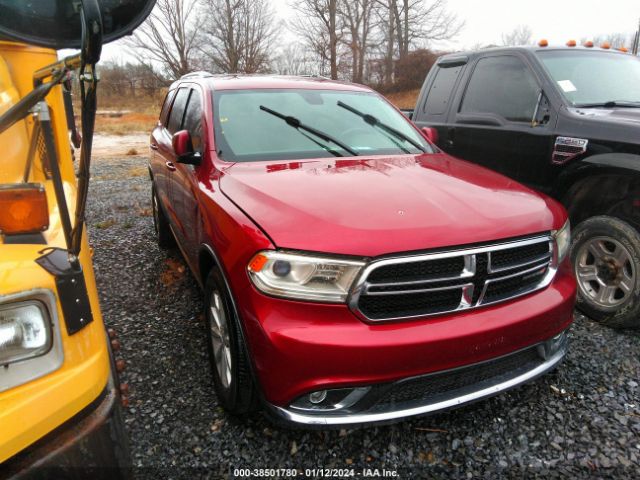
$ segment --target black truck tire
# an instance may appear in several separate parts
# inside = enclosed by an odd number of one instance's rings
[[[573,232],[571,246],[571,258],[578,285],[577,308],[594,320],[613,328],[640,328],[640,233],[627,222],[611,216],[597,216],[589,218],[577,225]]]

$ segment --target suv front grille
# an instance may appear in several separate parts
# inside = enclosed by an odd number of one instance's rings
[[[367,267],[354,291],[350,303],[352,309],[367,320],[378,321],[396,320],[448,313],[504,301],[544,288],[550,283],[555,272],[553,260],[553,242],[550,236],[540,236],[501,244],[452,251],[375,261]]]

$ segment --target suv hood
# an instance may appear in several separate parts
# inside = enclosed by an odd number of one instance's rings
[[[565,217],[563,208],[554,201],[542,196],[505,177],[485,169],[443,154],[432,155],[383,157],[353,160],[328,159],[272,163],[237,163],[227,169],[221,179],[221,190],[265,231],[277,247],[348,255],[373,256],[397,252],[422,250],[491,241],[547,231],[561,227]]]

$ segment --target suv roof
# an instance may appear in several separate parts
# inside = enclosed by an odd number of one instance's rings
[[[292,89],[341,90],[369,92],[373,90],[365,86],[327,79],[323,77],[307,76],[261,75],[225,74],[216,75],[206,72],[194,72],[184,76],[172,84],[171,90],[184,82],[194,82],[199,83],[213,90],[268,89]]]

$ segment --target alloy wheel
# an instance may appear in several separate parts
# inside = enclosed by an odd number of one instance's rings
[[[159,207],[156,194],[155,195],[155,191],[152,196],[152,204],[154,228],[156,234],[160,233],[159,232],[159,218],[158,207]]]
[[[228,320],[220,293],[214,290],[211,294],[209,309],[210,320],[209,324],[210,334],[210,339],[214,356],[214,360],[219,378],[222,384],[226,388],[230,387],[232,375],[232,361]]]
[[[634,286],[636,282],[636,273],[635,266],[632,260],[632,256],[628,249],[618,241],[610,237],[595,237],[582,245],[576,257],[575,272],[582,295],[603,309],[614,310],[624,303],[633,293]]]

